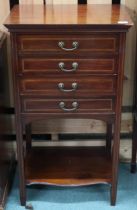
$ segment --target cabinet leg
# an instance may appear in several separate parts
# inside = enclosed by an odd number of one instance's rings
[[[17,130],[16,130],[17,146],[17,157],[18,161],[19,175],[19,179],[20,195],[20,201],[22,206],[25,206],[26,204],[26,190],[25,179],[24,164],[24,153],[23,149],[24,151],[23,142],[23,135],[22,126],[20,122],[21,121],[17,121],[16,126]]]
[[[110,189],[111,197],[111,206],[115,206],[116,202],[117,188],[117,186],[115,189],[115,186],[111,186],[111,191]]]
[[[31,123],[30,123],[25,126],[26,140],[26,148],[28,152],[31,148],[32,146],[31,132]]]
[[[22,193],[20,193],[20,200],[21,206],[26,206],[26,196],[24,197],[22,197]]]
[[[132,152],[131,167],[131,173],[135,173],[136,171],[136,163],[137,149],[137,123],[135,119],[134,118],[133,126],[133,130],[132,145]]]
[[[106,136],[106,148],[107,156],[110,157],[111,155],[111,149],[112,135],[112,123],[107,123],[107,127]]]
[[[115,120],[114,127],[113,141],[112,152],[112,175],[111,192],[111,205],[114,206],[116,202],[117,190],[118,175],[119,161],[119,155],[120,139],[120,117],[121,115],[117,113]]]

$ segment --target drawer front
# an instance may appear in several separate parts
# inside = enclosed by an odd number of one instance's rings
[[[63,53],[72,54],[86,52],[86,57],[88,53],[103,52],[116,52],[118,49],[119,44],[118,41],[118,36],[115,34],[100,34],[98,33],[96,34],[86,35],[88,34],[81,35],[75,34],[71,35],[21,35],[17,37],[18,50],[23,52],[24,51],[33,53],[33,52],[37,51],[46,52],[51,53],[49,52],[58,53]]]
[[[95,95],[114,95],[116,91],[116,77],[91,76],[91,77],[84,76],[72,77],[71,76],[67,77],[58,77],[54,78],[54,74],[53,76],[49,76],[46,78],[41,78],[25,79],[25,78],[20,80],[20,93],[25,95],[43,95],[48,98],[53,97],[81,97],[89,97]]]
[[[34,98],[23,98],[21,103],[22,105],[22,112],[27,112],[50,113],[86,113],[99,112],[114,113],[114,101],[112,98],[102,99],[86,99],[88,100],[80,99],[76,99],[78,100],[73,99],[67,100],[69,99],[59,100],[50,100]]]
[[[19,60],[19,68],[21,72],[31,75],[31,73],[36,74],[36,73],[41,74],[45,74],[52,73],[56,74],[61,73],[71,74],[72,73],[96,73],[100,74],[101,73],[112,74],[117,72],[117,60],[111,57],[109,58],[103,58],[97,57],[99,58],[83,59],[54,59],[34,58],[23,58]]]

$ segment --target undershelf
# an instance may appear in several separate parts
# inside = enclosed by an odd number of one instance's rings
[[[111,159],[107,157],[105,151],[105,147],[47,147],[33,147],[28,153],[25,160],[25,166],[26,184],[30,185],[31,184],[45,184],[49,185],[70,186],[78,186],[94,184],[101,183],[111,183],[112,172],[112,168]]]

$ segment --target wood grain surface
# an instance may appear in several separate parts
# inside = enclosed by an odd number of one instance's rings
[[[91,25],[97,25],[95,24],[102,25],[124,25],[128,28],[131,25],[133,25],[132,21],[129,16],[124,6],[116,5],[99,5],[101,4],[95,5],[90,4],[86,5],[78,5],[80,6],[74,5],[48,5],[44,8],[43,5],[23,5],[17,6],[17,5],[13,8],[12,12],[5,22],[5,25],[9,25],[9,27],[15,24],[17,28],[24,24],[29,25],[38,24],[49,25],[47,24],[54,25],[59,24],[64,25],[62,24],[68,25],[70,24],[75,25],[73,24],[82,25],[80,24],[86,25],[90,24]]]

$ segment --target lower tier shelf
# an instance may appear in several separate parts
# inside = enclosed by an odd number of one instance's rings
[[[105,151],[106,151],[104,147],[55,147],[50,147],[46,148],[38,147],[33,147],[28,153],[25,160],[25,171],[26,183],[27,185],[34,184],[45,184],[49,185],[68,186],[78,186],[95,184],[102,183],[111,183],[112,177],[112,169],[111,158],[108,158]]]

